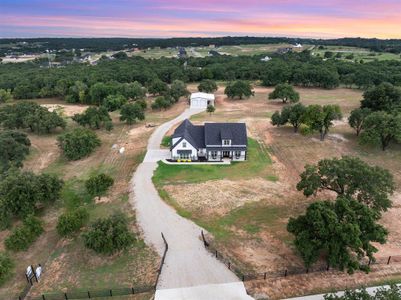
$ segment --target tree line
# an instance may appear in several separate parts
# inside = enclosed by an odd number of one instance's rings
[[[61,97],[71,103],[101,104],[108,95],[120,94],[133,99],[140,98],[144,91],[143,87],[153,94],[152,89],[159,90],[163,88],[161,83],[172,84],[176,79],[185,82],[199,82],[207,79],[228,81],[243,80],[253,81],[260,80],[263,85],[270,86],[285,83],[289,83],[293,85],[309,87],[334,88],[341,84],[352,87],[365,88],[385,82],[395,85],[401,85],[401,62],[391,61],[360,63],[349,62],[332,59],[325,60],[321,58],[312,56],[308,50],[301,53],[290,53],[283,55],[273,55],[271,60],[267,62],[260,61],[261,56],[248,57],[244,56],[237,57],[227,56],[182,59],[164,58],[156,60],[149,60],[139,57],[99,61],[98,65],[73,64],[60,68],[40,68],[38,64],[34,63],[4,64],[0,65],[0,89],[11,92],[15,99],[27,99],[45,97]]]

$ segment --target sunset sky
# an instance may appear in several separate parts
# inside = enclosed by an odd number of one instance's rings
[[[109,37],[113,36],[126,37],[168,37],[246,35],[259,36],[288,36],[330,38],[335,37],[356,37],[401,38],[401,0],[201,0],[64,0],[0,0],[0,37]]]

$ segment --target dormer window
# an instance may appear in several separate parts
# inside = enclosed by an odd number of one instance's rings
[[[226,139],[224,140],[223,141],[223,145],[226,146],[230,146],[231,144],[231,140]]]
[[[182,146],[184,148],[188,147],[187,146],[187,145],[186,141],[183,141]]]

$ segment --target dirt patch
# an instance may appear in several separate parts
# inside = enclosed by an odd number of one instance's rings
[[[24,169],[33,171],[37,172],[41,171],[45,169],[58,158],[60,153],[55,136],[40,136],[32,134],[28,136],[31,142],[31,153],[27,159],[24,163]]]
[[[41,106],[46,107],[50,112],[55,111],[63,116],[70,117],[74,116],[76,114],[80,114],[84,112],[89,106],[85,105],[76,105],[58,104],[41,104]]]
[[[289,192],[287,187],[283,183],[267,181],[261,178],[234,181],[228,180],[223,180],[209,181],[197,184],[173,185],[168,185],[163,188],[177,201],[177,203],[182,207],[190,211],[195,211],[200,214],[206,216],[212,214],[223,215],[236,208],[242,206],[246,203],[264,200],[273,205],[277,205],[281,203],[281,194]]]

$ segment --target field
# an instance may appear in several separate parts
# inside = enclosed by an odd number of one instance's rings
[[[110,288],[150,285],[154,283],[159,262],[159,256],[144,243],[135,221],[135,213],[128,201],[128,195],[130,191],[129,181],[138,164],[142,161],[148,138],[154,128],[144,127],[149,121],[156,125],[177,115],[184,109],[185,103],[181,102],[169,110],[161,112],[148,111],[146,120],[130,126],[120,123],[118,113],[112,113],[114,128],[111,132],[100,130],[96,131],[103,144],[89,157],[73,162],[69,162],[61,156],[56,141],[57,133],[48,135],[36,135],[29,133],[29,137],[32,143],[31,152],[24,164],[24,169],[33,171],[57,174],[63,178],[65,182],[61,199],[54,205],[40,212],[40,216],[45,224],[45,233],[26,251],[12,255],[16,264],[14,275],[0,289],[0,299],[14,299],[22,291],[26,283],[24,271],[28,265],[41,263],[44,269],[40,282],[31,288],[31,296],[36,296],[41,294],[69,290],[105,289]],[[105,217],[117,209],[128,214],[132,231],[136,233],[138,238],[131,249],[111,256],[98,255],[84,247],[82,239],[78,236],[71,238],[60,238],[55,229],[58,216],[63,212],[78,205],[84,205],[90,212],[90,222],[100,217]],[[115,182],[108,194],[99,200],[92,200],[85,191],[84,182],[90,174],[104,172],[112,176]],[[69,105],[57,99],[41,99],[36,101],[50,109],[55,109],[65,117],[70,129],[77,125],[70,118],[73,114],[82,112],[87,106]],[[9,234],[9,230],[0,232],[0,251],[4,248],[2,240]],[[125,147],[124,156],[117,151],[120,147]]]
[[[397,54],[385,52],[378,52],[370,51],[369,49],[353,47],[341,46],[324,46],[324,49],[320,49],[316,46],[312,48],[312,54],[317,56],[324,57],[325,52],[330,51],[334,53],[335,56],[338,52],[343,56],[339,59],[345,60],[349,60],[353,61],[356,60],[358,61],[363,60],[364,62],[368,62],[376,60],[380,61],[387,60],[401,60],[401,55]],[[353,54],[353,59],[347,59],[346,56]]]
[[[255,96],[247,100],[229,100],[223,94],[223,86],[217,91],[216,112],[211,115],[204,113],[192,117],[193,123],[201,123],[207,121],[243,121],[247,123],[250,146],[249,162],[226,166],[182,166],[160,165],[155,175],[154,180],[162,197],[182,215],[195,221],[210,232],[217,246],[221,250],[243,269],[249,272],[261,272],[282,270],[291,266],[302,266],[302,262],[295,252],[292,243],[292,237],[286,230],[288,218],[303,213],[307,205],[317,199],[304,197],[302,193],[297,191],[295,186],[305,165],[315,163],[320,159],[348,155],[358,156],[369,163],[379,165],[390,170],[396,179],[397,191],[393,197],[394,207],[385,214],[381,222],[389,229],[390,233],[387,245],[379,246],[377,257],[401,254],[400,246],[401,182],[401,146],[394,145],[384,153],[379,149],[360,146],[354,133],[348,125],[346,119],[350,111],[358,106],[362,96],[362,91],[347,89],[324,90],[298,88],[303,104],[339,104],[346,118],[336,123],[325,142],[320,142],[317,135],[308,135],[294,134],[291,127],[276,128],[271,126],[269,118],[274,111],[281,109],[282,103],[266,100],[271,89],[259,87],[255,89]],[[251,282],[247,283],[248,289],[255,294],[264,294],[274,298],[310,293],[323,290],[329,291],[331,287],[342,288],[363,283],[366,284],[383,281],[401,273],[401,266],[394,265],[384,271],[364,275],[359,273],[351,277],[344,274],[318,276],[314,275],[289,277],[282,281]],[[253,162],[261,169],[254,170]]]

